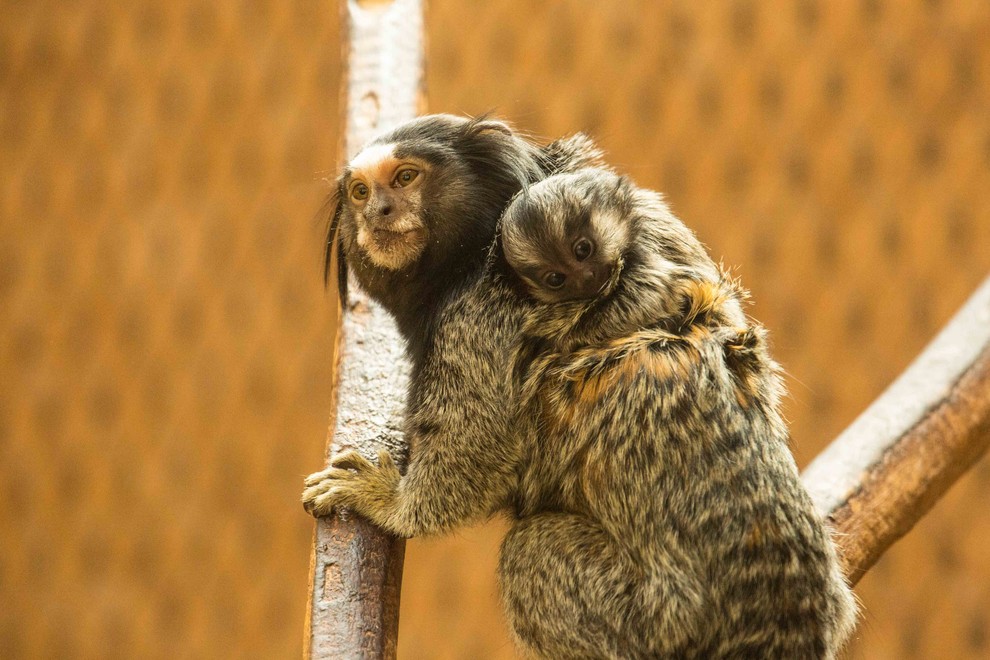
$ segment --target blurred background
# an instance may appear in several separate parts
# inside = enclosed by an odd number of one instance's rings
[[[329,408],[335,301],[322,287],[319,207],[337,166],[340,60],[338,5],[332,1],[3,1],[0,5],[0,457],[0,657],[297,657],[301,651],[312,523],[298,503],[302,476],[321,467]],[[754,292],[753,314],[770,328],[776,355],[789,373],[787,411],[802,467],[893,380],[990,271],[990,5],[981,0],[793,0],[552,2],[431,0],[427,17],[429,110],[498,114],[540,137],[585,130],[600,141],[617,167],[666,194],[673,208]],[[849,658],[985,658],[990,650],[990,466],[985,459],[859,585],[864,615]],[[510,658],[514,656],[496,600],[494,568],[503,525],[498,521],[442,539],[409,542],[403,588],[399,658]]]

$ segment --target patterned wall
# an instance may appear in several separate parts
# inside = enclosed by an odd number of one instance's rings
[[[3,3],[0,41],[0,380],[0,657],[299,657],[312,524],[298,504],[301,477],[320,460],[327,419],[334,300],[322,293],[316,212],[335,163],[339,61],[336,8],[333,2],[33,2]]]
[[[339,48],[335,2],[96,2],[6,1],[0,23],[0,540],[0,657],[296,657],[301,649],[310,523],[297,503],[301,477],[320,462],[326,423],[334,300],[321,290],[316,210],[336,163]],[[695,3],[686,0],[534,3],[432,0],[428,17],[430,110],[475,113],[492,109],[539,136],[589,130],[638,183],[665,191],[673,208],[754,292],[753,314],[770,327],[777,355],[790,374],[787,410],[803,465],[893,379],[990,270],[990,8],[981,0],[867,0]],[[990,652],[990,513],[990,465],[984,460],[857,588],[866,611],[851,658],[986,657]],[[440,539],[409,543],[399,641],[402,658],[509,658],[513,656],[495,600],[494,565],[503,524],[497,522]]]

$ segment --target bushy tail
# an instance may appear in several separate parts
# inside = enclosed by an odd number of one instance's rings
[[[843,648],[851,637],[856,625],[859,612],[859,608],[855,593],[851,589],[842,573],[836,556],[834,543],[835,535],[833,530],[826,525],[826,530],[833,541],[829,549],[832,555],[832,569],[830,577],[830,585],[832,593],[831,603],[833,608],[829,615],[833,623],[828,641],[829,648],[837,652]]]

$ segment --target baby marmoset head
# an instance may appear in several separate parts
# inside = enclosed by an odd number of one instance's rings
[[[631,201],[626,180],[604,169],[584,169],[573,173],[554,176],[524,190],[507,209],[502,222],[503,251],[509,264],[534,298],[544,303],[589,300],[610,294],[622,268],[623,258],[630,241],[631,223],[624,221],[631,211]]]
[[[530,295],[538,302],[528,331],[578,342],[605,340],[646,328],[674,326],[697,304],[698,283],[711,283],[711,291],[721,287],[722,275],[692,231],[673,215],[658,193],[637,187],[627,178],[605,168],[590,168],[551,176],[519,192],[504,214],[501,225],[502,248],[507,262]],[[743,319],[738,300],[725,300],[727,321]]]

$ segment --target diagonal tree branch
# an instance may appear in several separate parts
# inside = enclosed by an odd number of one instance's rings
[[[850,427],[809,465],[802,477],[818,508],[832,522],[846,575],[854,585],[891,544],[907,533],[943,494],[985,452],[990,442],[990,277],[907,370]]]

